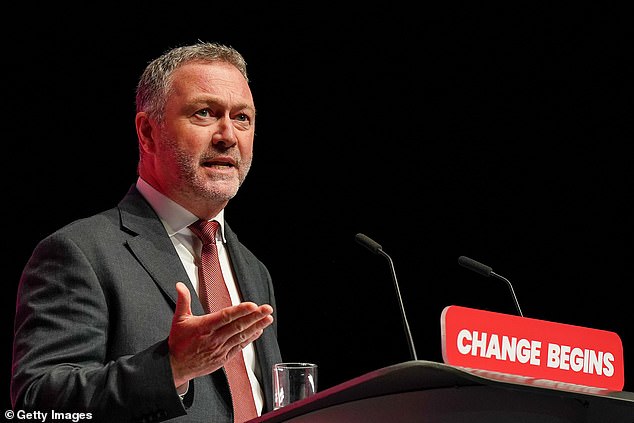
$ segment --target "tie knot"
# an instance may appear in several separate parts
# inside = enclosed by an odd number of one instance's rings
[[[199,237],[204,245],[215,243],[216,235],[217,230],[219,226],[219,222],[215,221],[198,220],[189,226],[190,230]]]

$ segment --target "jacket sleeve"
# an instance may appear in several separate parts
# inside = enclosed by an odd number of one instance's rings
[[[91,421],[161,421],[185,414],[185,410],[174,387],[168,353],[167,338],[133,354],[108,358],[109,320],[118,312],[111,305],[95,270],[94,257],[90,261],[73,240],[58,232],[39,243],[25,267],[18,288],[14,334],[11,398],[14,409],[79,413],[91,413]],[[133,291],[124,295],[134,295]]]

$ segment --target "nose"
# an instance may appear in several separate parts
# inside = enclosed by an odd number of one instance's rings
[[[237,140],[234,128],[230,117],[225,116],[218,120],[216,129],[212,137],[212,143],[215,145],[221,145],[227,148],[232,146],[236,144]]]

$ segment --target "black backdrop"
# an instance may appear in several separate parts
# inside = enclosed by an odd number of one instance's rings
[[[360,231],[378,241],[394,260],[419,359],[441,362],[440,313],[452,304],[512,314],[516,311],[504,282],[485,278],[456,265],[461,254],[489,265],[513,282],[524,316],[617,332],[625,350],[625,390],[633,391],[632,264],[632,44],[630,14],[611,5],[515,6],[420,6],[415,9],[394,3],[377,9],[342,10],[325,6],[239,8],[189,3],[169,11],[122,9],[64,10],[62,6],[20,11],[6,17],[3,33],[5,148],[5,234],[2,380],[7,409],[15,293],[20,272],[37,240],[67,222],[115,205],[134,180],[137,155],[133,119],[135,82],[146,63],[167,48],[200,39],[231,44],[247,57],[258,113],[254,167],[238,196],[228,207],[227,218],[244,242],[268,265],[277,287],[280,341],[285,359],[319,363],[321,390],[372,370],[410,359],[387,262],[356,244],[353,237]]]

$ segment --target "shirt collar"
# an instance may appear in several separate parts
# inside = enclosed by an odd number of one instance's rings
[[[189,231],[188,226],[198,220],[195,215],[168,197],[161,193],[140,177],[137,180],[136,186],[139,191],[157,213],[170,237],[186,229]],[[225,242],[224,208],[215,217],[209,220],[215,220],[219,222],[222,236],[222,241]]]

